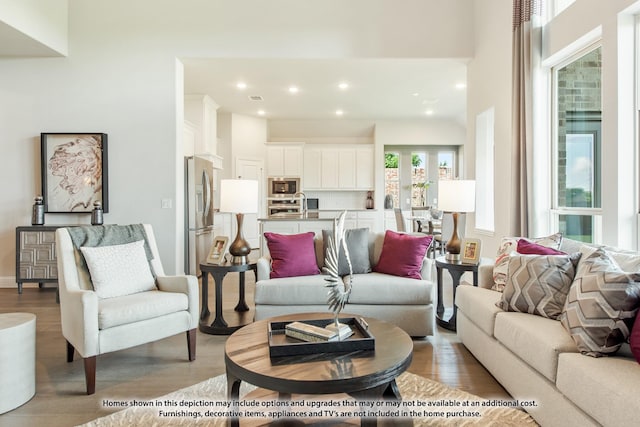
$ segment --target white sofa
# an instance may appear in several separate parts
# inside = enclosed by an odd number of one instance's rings
[[[543,426],[627,426],[640,424],[640,366],[631,353],[627,343],[615,356],[596,358],[580,354],[572,338],[559,321],[525,313],[505,312],[495,305],[501,298],[501,293],[491,290],[493,282],[493,264],[479,266],[479,286],[459,286],[456,293],[457,317],[457,333],[463,343],[516,400],[535,400],[537,406],[524,408]],[[560,249],[567,253],[575,252],[579,244],[565,238]]]
[[[432,335],[434,328],[434,307],[433,303],[434,287],[432,278],[433,260],[425,256],[421,269],[422,280],[400,277],[374,272],[353,275],[352,293],[342,313],[376,318],[395,324],[412,336],[418,337]],[[255,293],[255,319],[259,320],[279,315],[308,312],[328,312],[327,300],[328,292],[324,274],[270,279],[271,262],[270,255],[266,254],[257,261],[257,279]],[[380,256],[385,233],[369,233],[369,254],[371,266],[375,266]],[[324,253],[322,238],[317,236],[314,240],[318,266],[321,271],[324,264]]]

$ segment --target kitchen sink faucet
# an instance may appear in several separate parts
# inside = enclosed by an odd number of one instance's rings
[[[307,210],[307,198],[305,193],[303,192],[297,192],[291,196],[293,201],[296,197],[296,196],[301,195],[303,199],[302,204],[302,213],[305,214],[306,214]]]

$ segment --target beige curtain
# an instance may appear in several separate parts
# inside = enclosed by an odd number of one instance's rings
[[[533,122],[533,99],[534,91],[532,73],[532,54],[539,54],[540,41],[538,38],[539,32],[534,33],[533,29],[534,25],[539,25],[537,20],[531,18],[542,14],[543,0],[513,0],[512,71],[512,190],[511,222],[513,235],[527,236],[529,231],[529,213],[531,196],[532,178]]]

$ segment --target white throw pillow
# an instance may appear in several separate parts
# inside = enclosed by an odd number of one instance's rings
[[[144,247],[144,240],[131,243],[111,246],[85,247],[80,248],[83,254],[90,273],[92,283],[95,291],[99,298],[112,298],[156,289],[155,281],[149,266]]]

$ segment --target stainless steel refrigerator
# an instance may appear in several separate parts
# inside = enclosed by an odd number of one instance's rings
[[[186,198],[185,205],[185,273],[200,276],[199,264],[205,261],[208,255],[214,239],[214,208],[213,204],[214,198],[214,163],[208,159],[196,156],[185,157],[185,182],[186,186],[185,193]]]

